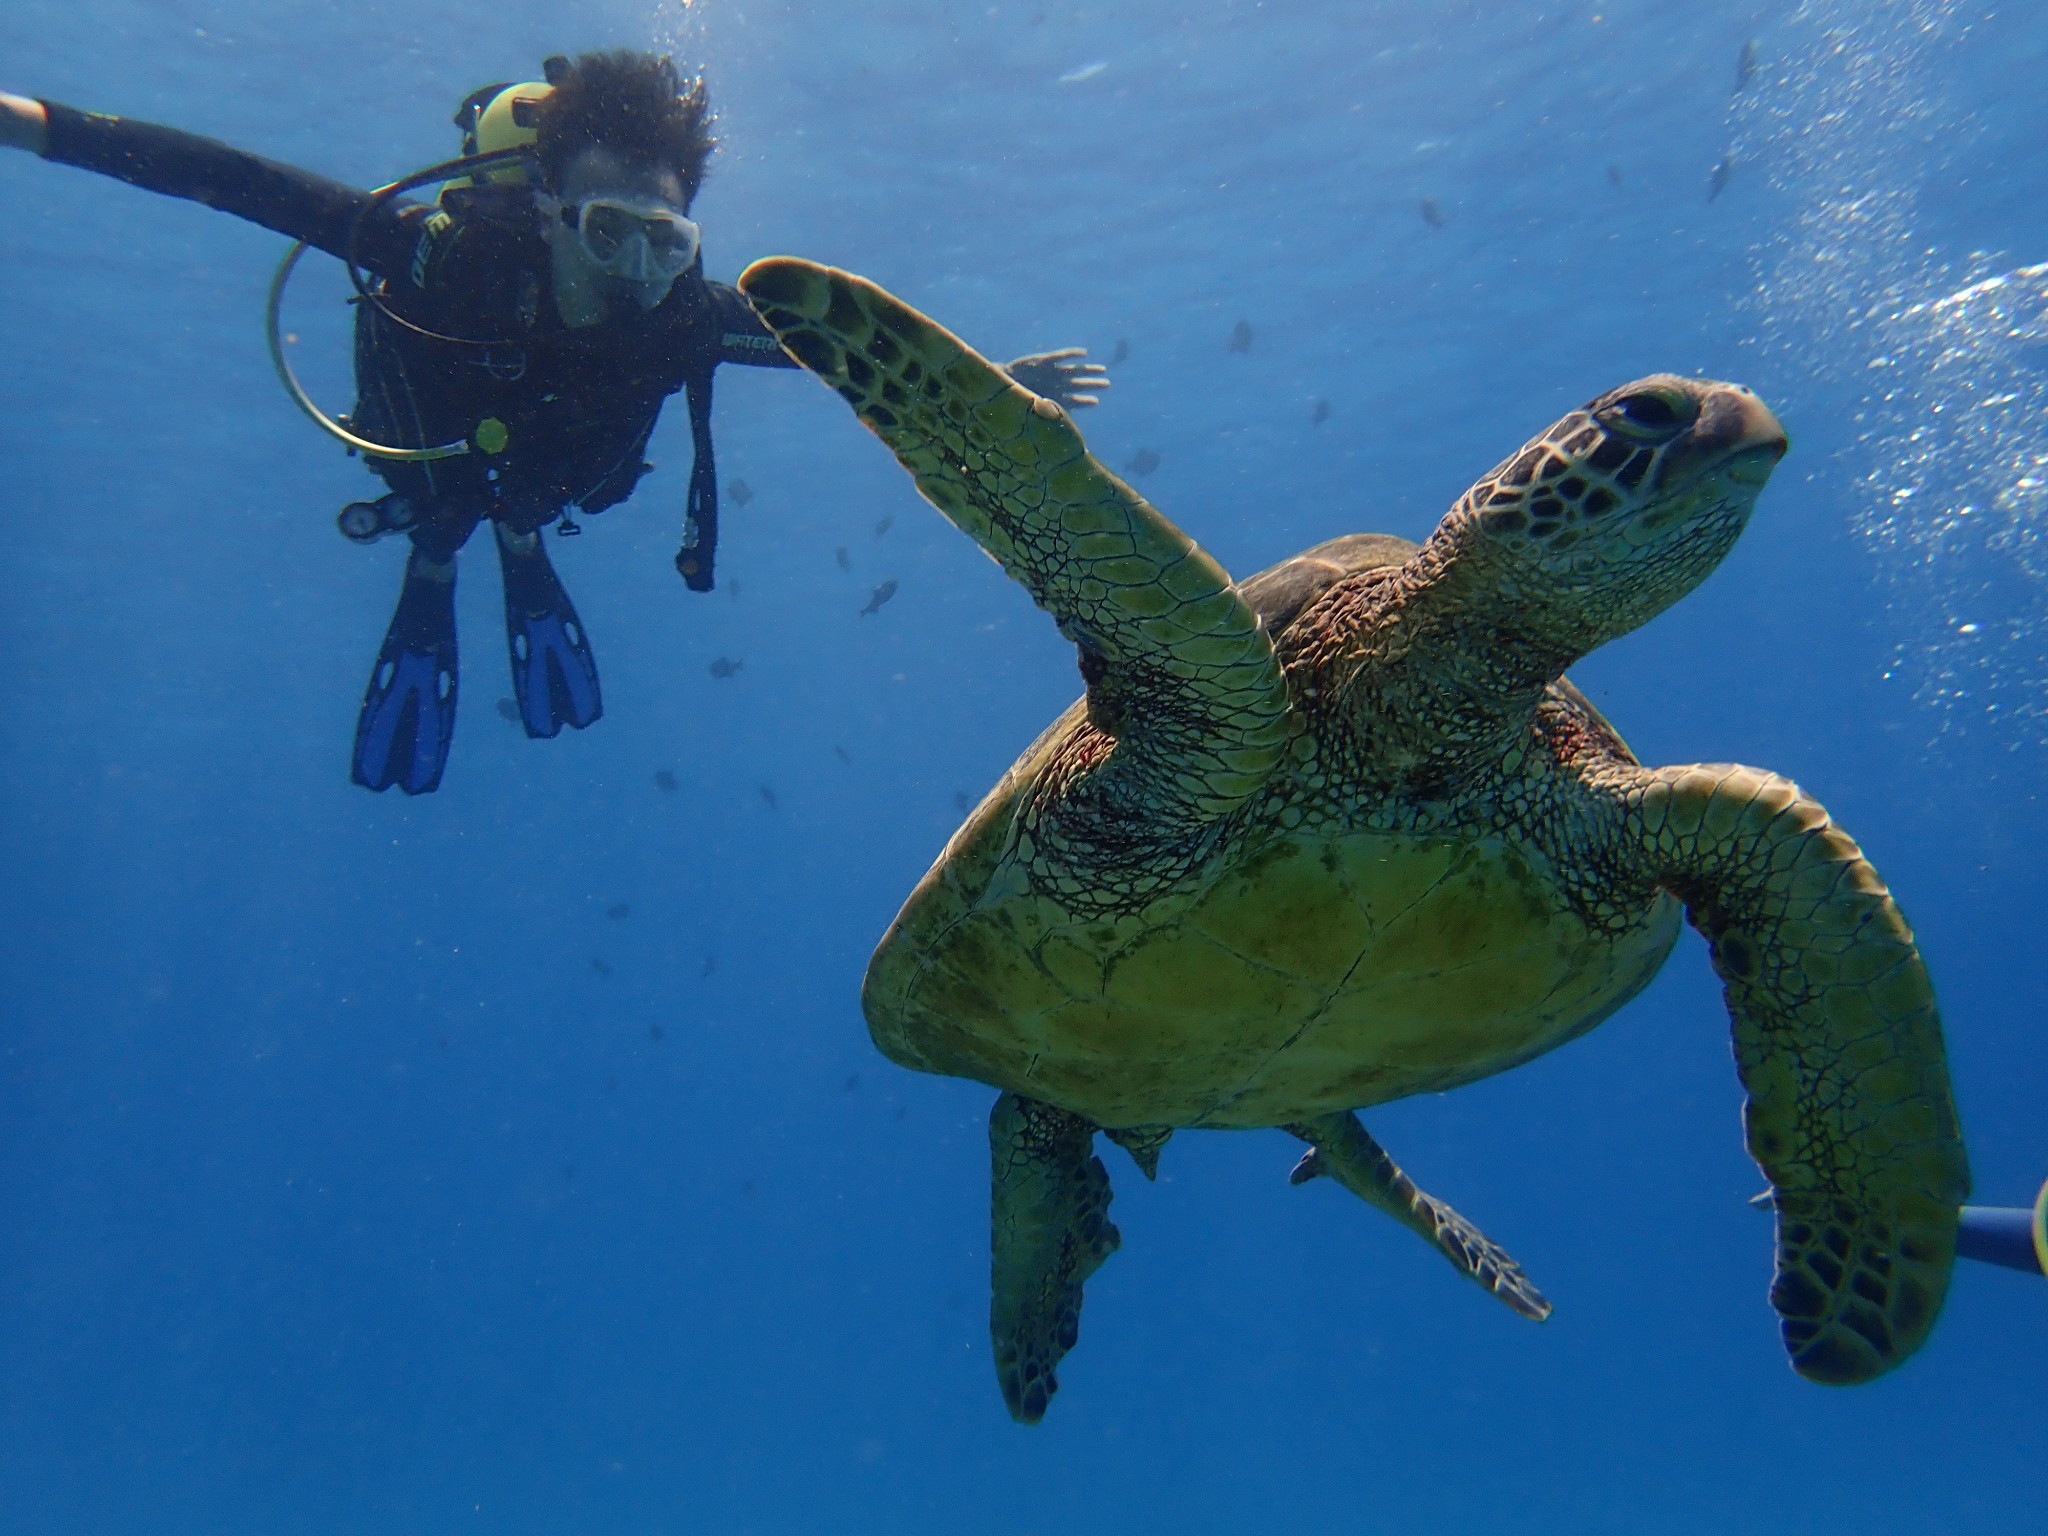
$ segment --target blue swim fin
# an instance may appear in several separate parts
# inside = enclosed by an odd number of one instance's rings
[[[441,780],[452,738],[457,702],[457,650],[454,602],[455,564],[431,561],[414,548],[409,554],[401,596],[363,700],[355,738],[351,775],[354,782],[379,793],[395,784],[411,796],[433,791]]]
[[[544,544],[536,533],[514,533],[494,522],[504,586],[505,613],[513,686],[525,732],[533,738],[553,738],[565,726],[581,729],[595,722],[602,714],[600,685],[593,653],[573,605],[549,561]]]

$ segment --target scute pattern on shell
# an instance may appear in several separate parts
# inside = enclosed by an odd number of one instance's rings
[[[1179,1125],[1286,1125],[1324,1151],[1351,1142],[1351,1109],[1499,1072],[1593,1027],[1661,965],[1685,907],[1726,985],[1751,1150],[1777,1190],[1777,1305],[1794,1365],[1818,1381],[1863,1381],[1899,1363],[1923,1340],[1941,1305],[1968,1176],[1932,990],[1904,917],[1852,840],[1788,780],[1742,767],[1643,768],[1561,674],[1586,651],[1637,626],[1698,584],[1736,539],[1786,440],[1774,417],[1742,387],[1654,375],[1573,411],[1473,486],[1424,545],[1394,559],[1383,541],[1326,545],[1236,588],[1164,519],[1090,459],[1060,412],[1039,407],[940,328],[858,279],[778,258],[741,278],[794,354],[835,383],[944,510],[1048,606],[1079,650],[1088,696],[1042,735],[954,838],[878,947],[862,998],[876,1044],[904,1065],[976,1078],[1089,1125],[1156,1134]],[[1513,1273],[1430,1215],[1359,1143],[1349,1158],[1350,1181],[1506,1297]],[[1142,561],[1064,519],[1065,508],[1112,508]],[[926,359],[913,395],[903,357]]]

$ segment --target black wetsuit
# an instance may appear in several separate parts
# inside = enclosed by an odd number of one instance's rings
[[[430,462],[370,461],[395,495],[389,522],[406,528],[415,544],[405,589],[363,705],[353,772],[359,783],[422,792],[438,785],[454,717],[453,556],[482,519],[495,522],[505,572],[508,638],[523,721],[529,734],[545,736],[593,721],[601,711],[587,641],[534,533],[571,507],[595,514],[627,498],[648,468],[643,452],[668,395],[688,390],[695,457],[676,567],[696,591],[712,587],[718,503],[710,431],[711,379],[719,363],[794,367],[737,289],[704,279],[699,265],[676,282],[661,305],[572,329],[553,303],[551,260],[541,216],[525,186],[505,183],[449,192],[439,204],[389,199],[180,130],[48,104],[46,158],[220,209],[355,263],[381,281],[383,302],[412,325],[487,346],[428,339],[366,304],[356,307],[357,435],[407,449],[464,440],[504,446]]]

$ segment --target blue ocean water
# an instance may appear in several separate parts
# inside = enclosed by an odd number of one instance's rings
[[[1403,1165],[1508,1245],[1558,1305],[1540,1328],[1485,1299],[1412,1238],[1327,1184],[1287,1187],[1296,1146],[1278,1132],[1179,1136],[1152,1186],[1113,1159],[1123,1248],[1097,1276],[1049,1418],[1027,1431],[1003,1414],[986,1342],[987,1089],[898,1071],[868,1046],[857,991],[867,953],[960,814],[1077,688],[1071,650],[810,378],[724,369],[717,422],[728,501],[719,593],[687,594],[671,570],[690,443],[673,411],[638,496],[553,550],[598,648],[609,713],[594,730],[534,744],[502,718],[497,578],[480,546],[464,558],[464,713],[445,786],[417,801],[350,787],[346,745],[401,557],[345,545],[331,516],[375,483],[295,414],[269,374],[259,317],[277,236],[22,155],[0,155],[0,505],[6,710],[0,783],[0,1531],[27,1533],[1090,1532],[2027,1530],[2040,1521],[2048,1292],[2037,1278],[1963,1265],[1929,1346],[1874,1386],[1831,1391],[1795,1378],[1780,1353],[1718,986],[1691,936],[1650,991],[1595,1034],[1510,1075],[1368,1116]],[[1776,406],[1795,444],[1737,551],[1697,594],[1574,673],[1646,761],[1745,760],[1793,774],[1855,832],[1912,917],[1939,987],[1980,1200],[2019,1203],[2048,1175],[2041,913],[2048,908],[2048,383],[2042,329],[2048,12],[1937,0],[1739,4],[878,3],[256,4],[249,0],[84,0],[0,11],[0,88],[179,125],[367,185],[454,152],[448,112],[474,86],[593,45],[668,46],[708,73],[725,140],[700,203],[711,276],[787,251],[870,274],[998,357],[1069,343],[1129,352],[1084,430],[1111,464],[1157,455],[1142,489],[1238,575],[1341,531],[1424,533],[1465,484],[1568,407],[1656,368],[1744,380]],[[288,312],[308,386],[333,409],[347,403],[344,279],[310,263]]]

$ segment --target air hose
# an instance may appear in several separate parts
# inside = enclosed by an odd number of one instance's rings
[[[274,368],[289,397],[312,422],[354,451],[374,457],[404,462],[433,461],[466,454],[479,448],[490,453],[503,448],[503,441],[477,443],[464,439],[433,447],[403,448],[375,443],[358,435],[320,409],[300,383],[285,356],[280,318],[283,298],[290,276],[309,245],[301,241],[294,243],[282,259],[271,282],[266,307],[266,336]],[[399,323],[438,340],[462,343],[470,338],[443,337],[397,318],[371,289],[353,262],[355,237],[365,219],[395,195],[413,187],[446,180],[526,158],[524,149],[509,149],[437,163],[374,190],[351,232],[348,266],[352,282],[363,297]],[[492,345],[497,343],[478,341],[471,344]]]

